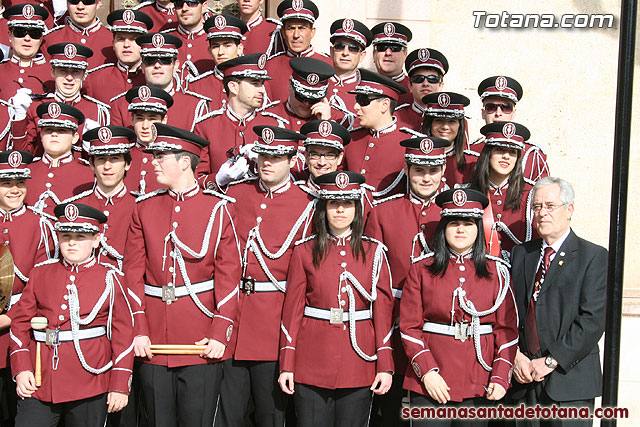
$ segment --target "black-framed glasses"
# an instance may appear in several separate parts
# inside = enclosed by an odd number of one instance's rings
[[[146,56],[142,58],[142,62],[147,66],[152,66],[159,62],[162,65],[170,65],[173,63],[174,59],[173,57],[164,57],[150,56]]]
[[[309,98],[302,95],[297,92],[294,91],[295,98],[299,101],[305,103],[311,104],[312,105],[317,103],[321,101],[322,99]]]
[[[404,47],[398,44],[381,43],[375,45],[375,50],[378,52],[384,52],[388,49],[395,53],[402,51],[403,48]]]
[[[175,0],[176,1],[173,1],[174,6],[176,9],[180,9],[184,6],[185,2],[189,7],[194,7],[199,4],[202,3],[198,0],[186,0],[188,1],[182,0]]]
[[[92,5],[96,3],[96,0],[68,0],[69,3],[73,5],[77,5],[82,2],[85,5]]]
[[[539,214],[542,210],[546,208],[547,212],[551,213],[561,207],[566,206],[566,204],[562,203],[557,203],[550,202],[543,204],[535,203],[532,205],[532,209],[534,213]]]
[[[508,103],[489,103],[485,104],[484,109],[486,113],[492,114],[496,112],[499,107],[503,113],[506,114],[511,114],[513,111],[514,106],[512,104]]]
[[[339,154],[335,152],[332,151],[324,153],[320,153],[313,151],[309,151],[308,154],[309,159],[314,160],[318,160],[322,157],[324,157],[327,161],[331,161],[336,160]]]
[[[23,38],[27,35],[33,39],[38,39],[42,38],[43,34],[43,29],[37,28],[13,27],[12,32],[13,36],[19,38]]]
[[[383,98],[379,96],[373,96],[371,97],[367,95],[363,94],[356,94],[355,99],[357,104],[358,104],[363,107],[370,105],[372,101],[377,100]]]
[[[333,46],[335,51],[340,52],[344,51],[346,47],[347,49],[348,47],[349,52],[355,54],[360,52],[361,50],[360,46],[356,44],[352,43],[347,43],[339,41],[340,42],[336,42]]]
[[[411,83],[418,84],[422,84],[426,79],[428,83],[435,84],[439,83],[442,81],[441,77],[440,77],[436,75],[413,75],[410,79]]]

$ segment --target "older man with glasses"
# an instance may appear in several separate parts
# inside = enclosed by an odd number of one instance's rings
[[[0,73],[3,77],[3,83],[0,87],[0,99],[7,99],[15,94],[19,88],[28,88],[34,93],[48,92],[45,82],[52,86],[51,77],[51,70],[45,58],[39,51],[43,38],[44,31],[46,30],[45,21],[49,15],[46,9],[40,6],[28,4],[22,4],[8,7],[2,14],[6,20],[9,30],[9,40],[11,48],[11,56],[0,65]]]
[[[405,26],[396,22],[385,21],[374,26],[371,30],[373,35],[374,57],[374,63],[379,74],[390,78],[403,86],[408,90],[409,88],[409,78],[407,74],[403,69],[404,62],[407,57],[407,47],[412,38],[412,32]]]

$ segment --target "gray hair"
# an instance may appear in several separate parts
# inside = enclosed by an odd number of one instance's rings
[[[537,182],[533,188],[532,198],[535,197],[535,192],[539,189],[548,185],[555,184],[559,186],[560,190],[560,197],[563,204],[568,205],[574,203],[575,195],[574,190],[571,184],[565,180],[561,178],[555,177],[544,177]]]

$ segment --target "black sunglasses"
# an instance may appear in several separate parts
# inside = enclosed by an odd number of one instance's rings
[[[307,103],[313,105],[321,101],[323,99],[318,99],[305,97],[300,94],[296,92],[294,92],[295,98],[299,101],[305,103]]]
[[[333,46],[335,51],[342,52],[346,48],[348,48],[349,52],[352,53],[358,53],[362,50],[359,48],[361,47],[356,44],[340,42],[336,42]]]
[[[377,52],[384,52],[388,49],[395,53],[400,52],[403,48],[403,46],[396,44],[392,44],[380,43],[382,44],[377,44],[376,43],[375,48]]]
[[[496,112],[499,107],[503,113],[506,114],[511,114],[513,111],[513,105],[509,103],[487,103],[484,107],[485,112],[491,114],[492,114]]]
[[[38,39],[42,38],[43,34],[43,30],[38,28],[29,28],[19,27],[15,27],[11,30],[14,37],[20,38],[24,38],[27,34],[33,39]]]
[[[382,98],[384,97],[378,96],[369,97],[368,95],[362,94],[356,94],[355,99],[357,104],[358,104],[363,107],[370,105],[372,101],[377,100]]]
[[[435,75],[415,75],[410,78],[411,83],[419,84],[423,83],[425,79],[426,79],[428,83],[436,84],[441,82],[441,78],[439,76]]]
[[[73,5],[77,5],[82,2],[85,5],[92,5],[96,3],[96,0],[68,0],[69,3]]]
[[[196,5],[201,3],[201,1],[197,0],[187,0],[189,1],[181,0],[176,0],[174,1],[173,2],[174,6],[176,9],[180,9],[184,6],[185,2],[189,7],[195,7]]]
[[[173,63],[174,59],[173,57],[163,57],[149,56],[145,56],[142,60],[143,63],[147,66],[152,66],[156,64],[158,62],[162,65],[170,65]]]

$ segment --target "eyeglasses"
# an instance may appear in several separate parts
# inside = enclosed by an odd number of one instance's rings
[[[338,156],[338,153],[334,152],[320,153],[314,151],[310,151],[308,154],[309,159],[314,160],[319,160],[323,156],[326,160],[331,161],[336,160]]]
[[[563,206],[567,206],[563,203],[558,203],[548,202],[550,203],[540,204],[533,204],[532,207],[533,212],[537,214],[541,212],[543,208],[547,210],[548,213],[551,213],[559,208]]]
[[[186,1],[182,0],[175,0],[176,1],[173,1],[174,6],[176,9],[180,9],[184,6],[185,2],[189,7],[194,7],[201,3],[200,1],[196,0],[190,0]]]
[[[392,44],[383,43],[379,44],[375,44],[375,50],[378,52],[384,52],[388,49],[395,53],[402,51],[403,47],[403,46],[396,44]]]
[[[305,103],[307,103],[313,105],[321,101],[323,99],[318,99],[305,97],[302,95],[294,91],[295,98],[299,101]]]
[[[43,30],[38,28],[34,28],[14,27],[12,31],[13,36],[19,38],[24,38],[28,34],[30,38],[34,39],[38,39],[42,38],[43,34]]]
[[[356,44],[340,42],[336,42],[333,46],[334,50],[338,52],[341,52],[345,50],[345,48],[348,48],[349,52],[352,53],[359,53],[361,50],[360,46]]]
[[[150,56],[147,56],[143,57],[142,62],[147,66],[152,66],[159,62],[162,65],[170,65],[173,63],[174,59],[173,57],[162,57]]]
[[[379,96],[369,97],[368,95],[362,94],[356,94],[355,99],[357,104],[358,104],[363,107],[370,105],[372,101],[377,100],[383,98]]]
[[[85,5],[92,5],[96,3],[96,0],[68,0],[69,3],[73,5],[77,5],[82,2]]]
[[[436,84],[441,82],[441,78],[439,76],[435,75],[413,75],[410,79],[411,83],[419,84],[423,83],[426,79],[428,83]]]
[[[166,152],[153,152],[152,154],[153,160],[155,160],[158,162],[162,162],[171,156],[174,153]]]
[[[485,112],[491,114],[492,114],[496,112],[499,107],[503,113],[507,114],[511,114],[513,111],[514,106],[512,104],[508,103],[487,103],[484,107]]]

